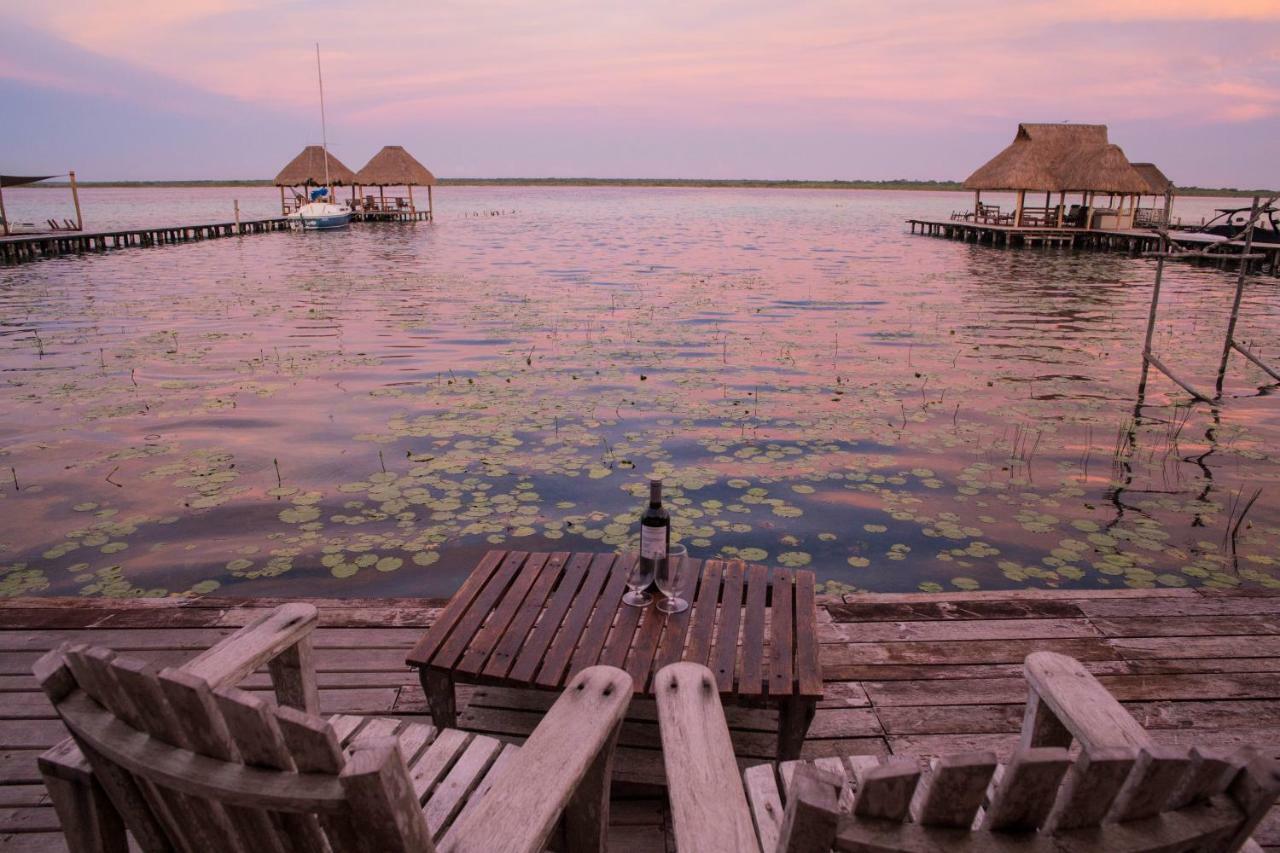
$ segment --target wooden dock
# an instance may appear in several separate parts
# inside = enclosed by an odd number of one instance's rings
[[[1160,237],[1156,232],[1142,229],[1107,230],[1064,227],[1018,226],[960,220],[907,219],[911,233],[1007,247],[1031,247],[1035,246],[1124,252],[1135,255],[1159,250]],[[1213,245],[1216,258],[1199,261],[1235,268],[1244,249],[1243,241],[1224,241],[1201,233],[1172,231],[1169,235],[1172,242],[1185,249],[1199,252]],[[1262,256],[1246,261],[1254,272],[1280,276],[1280,243],[1253,243],[1249,254]]]
[[[136,247],[156,246],[201,241],[232,236],[256,234],[288,230],[288,222],[282,217],[240,221],[105,231],[56,231],[30,235],[14,235],[0,238],[0,264],[16,264],[70,254],[80,254]]]
[[[290,226],[285,216],[241,221],[109,231],[55,231],[36,234],[0,237],[0,265],[16,264],[70,254],[82,254],[135,247],[158,246],[289,230]],[[381,223],[431,221],[430,212],[407,209],[353,211],[352,223],[377,222]]]
[[[825,692],[804,747],[805,756],[854,754],[927,756],[973,749],[992,749],[1005,758],[1015,744],[1027,693],[1020,674],[1022,658],[1033,650],[1052,650],[1078,657],[1162,743],[1225,746],[1253,743],[1280,757],[1280,596],[1185,589],[1162,590],[981,592],[949,594],[854,595],[821,601],[819,618]],[[2,851],[48,851],[65,849],[36,771],[35,757],[66,734],[30,674],[31,663],[44,651],[65,640],[95,642],[161,663],[181,663],[279,600],[116,600],[28,598],[0,602],[0,835]],[[314,600],[322,616],[315,638],[323,710],[418,717],[427,713],[417,676],[404,665],[405,655],[444,603],[417,599]],[[622,734],[615,778],[632,781],[616,787],[609,847],[634,853],[671,850],[661,778],[661,760],[653,704],[636,700]],[[460,726],[517,740],[530,731],[554,695],[476,686],[460,690]],[[743,766],[761,762],[772,752],[777,721],[771,710],[728,708],[734,738]],[[1280,851],[1280,809],[1254,835],[1263,847]],[[246,683],[253,689],[268,686],[262,672]]]

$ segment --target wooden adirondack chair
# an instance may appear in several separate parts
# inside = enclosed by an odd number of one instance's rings
[[[1113,853],[1258,850],[1249,836],[1280,793],[1280,766],[1269,758],[1204,749],[1176,749],[1155,744],[1140,725],[1077,660],[1040,651],[1027,657],[1025,671],[1030,689],[1020,745],[1004,765],[989,751],[935,759],[923,774],[917,759],[856,756],[791,762],[747,768],[741,779],[712,673],[697,664],[681,663],[666,667],[656,675],[655,689],[677,849],[691,853],[758,851],[769,853],[814,853],[829,851],[978,851],[994,853],[1060,853],[1094,851]],[[1077,756],[1067,750],[1074,738],[1081,746]]]
[[[542,850],[563,818],[565,847],[575,850],[603,851],[614,743],[632,692],[631,679],[622,670],[606,667],[587,668],[574,679],[521,748],[491,738],[394,719],[341,715],[319,718],[309,636],[317,618],[314,606],[290,603],[181,667],[160,669],[100,647],[69,644],[39,659],[34,673],[73,737],[42,758],[41,770],[73,851],[125,852],[121,820],[143,851],[393,853]],[[270,665],[279,706],[232,686],[265,663]]]

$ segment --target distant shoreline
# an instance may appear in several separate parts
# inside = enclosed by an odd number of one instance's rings
[[[738,179],[732,180],[699,179],[621,178],[441,178],[437,186],[558,187],[599,187],[771,189],[880,190],[927,191],[964,191],[962,184],[956,181],[874,180],[833,180],[827,181]],[[182,188],[225,187],[273,187],[271,179],[256,180],[174,180],[142,181],[79,181],[78,186],[86,188]],[[1275,191],[1259,189],[1180,187],[1175,190],[1178,196],[1248,197],[1269,194]],[[46,188],[66,188],[67,182],[47,182],[31,186]]]

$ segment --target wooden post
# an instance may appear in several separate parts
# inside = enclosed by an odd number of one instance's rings
[[[433,212],[432,189],[431,185],[427,185],[428,197],[428,221],[433,221],[434,217]]]
[[[1059,193],[1059,201],[1057,213],[1057,227],[1061,228],[1064,222],[1065,202],[1065,189]]]
[[[414,205],[413,194],[413,190],[412,185],[407,185],[410,210],[412,212],[416,212],[416,209]]]
[[[240,213],[238,198],[234,202],[234,212],[236,233],[238,234],[242,233]]]
[[[1166,236],[1162,233],[1159,238],[1158,247],[1157,264],[1145,338],[1143,352],[1144,363],[1150,358],[1159,300],[1160,295],[1167,243]]]
[[[1024,205],[1026,190],[1019,190],[1018,192],[1014,218],[1013,223],[1015,227],[1020,227],[1022,222],[1022,213]]]
[[[1163,225],[1167,228],[1171,223],[1171,210],[1173,190],[1171,185],[1166,189],[1165,198],[1163,220]]]
[[[981,190],[975,190],[975,201],[974,214],[975,224],[978,220],[981,212]]]
[[[2,184],[0,184],[0,224],[2,224],[3,233],[6,237],[11,233],[9,224],[3,203]]]
[[[285,201],[285,189],[283,185],[280,186],[281,216],[286,215],[288,211],[287,212]]]
[[[69,171],[69,179],[72,196],[76,214],[77,230],[83,231],[83,224],[81,208],[78,197],[77,183],[74,170]]]
[[[1234,342],[1234,331],[1236,327],[1246,279],[1246,275],[1250,265],[1249,261],[1242,257],[1239,267],[1235,292],[1215,387],[1217,398],[1221,398],[1229,358]],[[1251,253],[1255,223],[1259,215],[1260,197],[1255,196],[1252,202],[1250,219],[1245,230],[1245,240],[1242,255],[1246,256]]]
[[[379,188],[379,210],[385,210],[385,187],[380,185]]]

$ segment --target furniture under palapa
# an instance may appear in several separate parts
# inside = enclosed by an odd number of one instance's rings
[[[611,764],[617,733],[633,691],[626,673],[607,667],[584,668],[569,684],[531,736],[519,747],[484,736],[395,719],[342,715],[320,718],[309,636],[317,621],[317,610],[309,604],[284,605],[181,667],[156,670],[142,661],[85,644],[65,645],[39,659],[34,674],[74,738],[47,752],[39,764],[72,852],[125,853],[125,827],[144,851],[399,853],[442,851],[539,851],[564,821],[557,849],[600,851],[608,817]],[[232,686],[263,664],[269,663],[279,706]]]
[[[651,605],[642,609],[622,604],[629,557],[610,553],[534,553],[494,550],[485,555],[406,659],[417,668],[435,724],[446,727],[456,725],[456,682],[560,690],[587,666],[608,665],[624,669],[631,677],[637,694],[652,695],[653,675],[662,667],[681,660],[709,666],[717,693],[729,702],[778,708],[778,757],[797,758],[822,690],[816,623],[815,576],[811,571],[778,569],[736,561],[708,560],[691,573],[697,584],[682,594],[692,603],[685,612],[668,616]]]
[[[1208,748],[1177,748],[1156,744],[1142,727],[1077,660],[1050,652],[1036,652],[1027,657],[1024,669],[1030,690],[1020,744],[1006,764],[989,751],[935,758],[924,772],[916,758],[856,756],[758,765],[739,773],[712,673],[698,664],[673,664],[657,674],[656,697],[676,844],[681,853],[824,853],[828,851],[982,851],[986,853],[1176,853],[1260,850],[1249,836],[1280,793],[1280,764],[1249,749],[1230,753]],[[1079,753],[1067,750],[1075,739]]]

